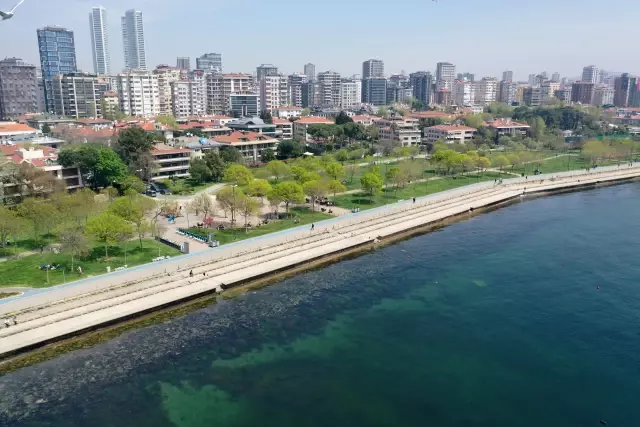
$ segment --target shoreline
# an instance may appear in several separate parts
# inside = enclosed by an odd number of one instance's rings
[[[444,216],[441,211],[437,219],[427,220],[429,216],[419,211],[411,213],[411,204],[404,203],[404,208],[394,213],[400,220],[399,224],[390,223],[384,230],[374,228],[372,236],[362,236],[349,243],[333,247],[331,251],[319,250],[296,262],[276,263],[282,259],[277,257],[269,261],[277,267],[259,271],[246,277],[236,274],[237,280],[220,294],[223,299],[234,298],[244,293],[256,290],[300,273],[317,269],[348,258],[365,254],[369,251],[442,228],[459,221],[495,210],[518,201],[550,195],[624,183],[637,179],[640,175],[638,167],[622,170],[606,171],[602,173],[634,172],[623,176],[604,176],[588,175],[588,182],[575,182],[553,183],[532,191],[512,191],[508,188],[499,188],[504,193],[498,197],[482,199],[483,205],[464,209],[449,209]],[[218,300],[213,295],[220,292],[219,286],[213,286],[208,289],[128,314],[84,328],[77,328],[68,334],[60,335],[9,351],[4,351],[0,357],[5,360],[0,365],[0,374],[56,357],[66,352],[92,346],[131,330],[161,321],[163,316],[179,316],[202,307],[204,299],[207,305]],[[470,198],[478,192],[470,192],[449,199],[429,197],[439,200],[425,204],[420,208],[427,212],[430,204],[453,204]],[[342,226],[347,229],[367,228],[367,220]],[[382,221],[384,217],[371,209],[369,222]],[[497,192],[490,185],[479,192]],[[404,216],[408,216],[412,220],[404,221]],[[351,240],[343,237],[337,241]],[[299,240],[313,238],[307,236]],[[458,188],[456,193],[463,193]],[[187,266],[195,269],[199,267]],[[294,240],[288,242],[298,243]]]

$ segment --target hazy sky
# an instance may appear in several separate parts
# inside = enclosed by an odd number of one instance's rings
[[[148,67],[153,68],[158,64],[175,65],[176,56],[190,56],[194,67],[195,58],[205,52],[222,53],[224,72],[240,71],[251,72],[261,63],[273,63],[284,73],[301,71],[306,62],[316,63],[316,71],[334,70],[346,75],[361,73],[361,62],[372,57],[384,60],[386,74],[435,69],[436,62],[445,61],[456,64],[458,72],[471,71],[478,77],[491,76],[501,77],[502,70],[513,70],[517,79],[524,80],[530,73],[559,71],[563,76],[579,76],[584,65],[595,64],[603,69],[622,72],[640,73],[640,57],[635,47],[640,0],[440,0],[436,3],[426,0],[367,1],[361,0],[325,0],[321,1],[267,0],[224,1],[220,0],[103,0],[101,5],[108,9],[110,53],[113,73],[120,71],[123,65],[120,19],[126,9],[136,8],[144,13]],[[88,0],[26,0],[18,9],[14,18],[0,23],[0,57],[18,56],[32,63],[39,63],[36,29],[46,25],[59,25],[74,30],[78,63],[82,70],[93,72],[88,15],[92,7],[101,3]],[[10,10],[18,0],[0,0],[0,10]]]

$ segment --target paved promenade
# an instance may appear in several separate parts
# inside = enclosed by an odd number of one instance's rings
[[[96,326],[209,292],[223,292],[223,284],[227,286],[257,278],[389,236],[479,208],[507,201],[530,193],[552,191],[640,177],[640,165],[600,168],[593,172],[579,171],[505,180],[500,184],[485,182],[394,204],[316,223],[314,229],[306,226],[267,235],[189,255],[46,289],[27,291],[21,296],[0,300],[0,319],[16,316],[17,324],[0,330],[0,356]]]

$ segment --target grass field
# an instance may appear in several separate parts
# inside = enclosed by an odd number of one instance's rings
[[[109,246],[109,259],[105,260],[104,246],[96,245],[88,256],[75,260],[74,267],[81,266],[84,273],[82,277],[76,272],[71,271],[71,256],[67,254],[56,254],[46,250],[43,254],[32,255],[17,259],[0,262],[0,287],[17,286],[45,287],[62,283],[79,279],[83,277],[94,276],[106,273],[106,267],[110,266],[112,271],[116,268],[125,265],[125,244]],[[151,262],[152,259],[160,255],[165,256],[173,256],[180,255],[179,251],[150,239],[143,240],[143,245],[141,249],[137,241],[129,241],[126,245],[126,264],[130,267]],[[41,264],[60,264],[61,268],[49,272],[47,281],[47,272],[39,269]]]
[[[397,202],[399,200],[405,200],[452,189],[480,182],[512,177],[512,175],[504,174],[497,172],[484,172],[480,174],[461,175],[456,177],[448,177],[409,185],[405,188],[396,190],[391,188],[385,189],[380,193],[375,195],[371,198],[367,195],[360,192],[352,194],[345,194],[337,196],[335,200],[338,206],[349,209],[358,207],[362,209],[369,209]]]
[[[260,227],[253,227],[246,233],[241,218],[238,222],[239,227],[233,230],[224,230],[191,228],[190,231],[206,236],[210,233],[214,234],[214,239],[219,241],[221,245],[280,231],[306,224],[309,224],[334,217],[331,215],[320,212],[313,212],[309,209],[305,208],[294,208],[290,210],[290,219],[286,219],[274,221]],[[300,221],[296,223],[295,219]]]

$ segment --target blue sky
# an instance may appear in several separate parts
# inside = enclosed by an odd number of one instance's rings
[[[13,19],[0,23],[0,57],[17,56],[33,63],[38,63],[36,29],[46,25],[60,25],[74,30],[79,68],[93,72],[88,17],[91,7],[100,4],[108,9],[112,71],[119,71],[123,64],[120,18],[126,9],[135,8],[144,13],[148,65],[175,64],[175,56],[190,56],[195,66],[195,57],[205,52],[223,53],[224,72],[240,71],[251,72],[261,63],[273,63],[286,73],[301,71],[305,62],[314,62],[317,71],[333,70],[345,75],[360,73],[362,61],[372,57],[384,60],[386,74],[434,69],[438,61],[453,62],[459,72],[468,71],[479,76],[500,76],[504,69],[514,70],[516,79],[525,79],[529,73],[558,71],[564,76],[579,76],[584,65],[595,64],[604,69],[621,72],[640,73],[640,56],[635,48],[637,18],[640,14],[640,0],[526,0],[437,0],[397,0],[392,2],[353,0],[296,1],[292,0],[246,0],[242,1],[202,0],[104,0],[100,3],[88,0],[25,0]],[[0,10],[10,10],[17,0],[0,0]]]

